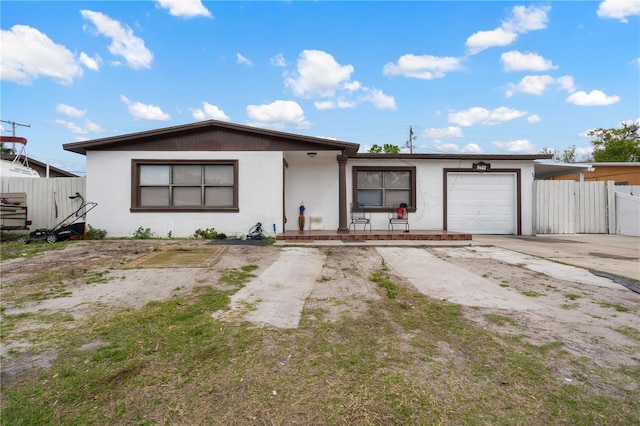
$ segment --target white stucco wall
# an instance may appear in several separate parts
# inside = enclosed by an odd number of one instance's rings
[[[410,213],[411,229],[432,230],[442,230],[444,225],[443,218],[444,205],[443,188],[443,172],[444,168],[455,169],[469,169],[479,160],[421,160],[351,159],[348,164],[347,189],[347,197],[349,205],[352,201],[352,166],[408,167],[416,167],[416,213]],[[533,191],[533,182],[534,170],[533,161],[497,160],[490,161],[484,160],[490,164],[492,169],[521,169],[521,202],[522,214],[521,221],[522,235],[533,235]],[[387,229],[388,217],[386,213],[373,213],[372,218],[372,229]]]
[[[88,216],[88,225],[107,230],[110,237],[130,237],[139,228],[148,228],[158,236],[189,237],[198,229],[213,228],[228,235],[246,234],[257,221],[262,223],[267,234],[274,235],[273,228],[275,223],[277,233],[298,229],[299,205],[304,202],[306,221],[304,229],[308,230],[311,216],[321,216],[325,230],[337,230],[339,225],[338,208],[339,197],[337,151],[319,151],[313,159],[304,152],[251,152],[200,152],[96,151],[87,153],[86,199],[100,204]],[[212,160],[229,159],[238,161],[239,213],[207,213],[131,213],[131,159],[163,159]],[[350,159],[347,164],[346,183],[347,207],[352,201],[352,166],[416,166],[416,212],[410,215],[411,230],[443,230],[443,168],[470,169],[476,160]],[[521,226],[523,235],[533,235],[533,161],[496,160],[484,162],[490,163],[492,169],[521,169]],[[374,213],[372,217],[372,229],[387,230],[388,213]],[[283,178],[283,157],[288,165]],[[288,220],[283,230],[283,218],[285,214]]]
[[[315,157],[311,158],[304,152],[288,152],[285,157],[288,164],[285,174],[285,211],[287,219],[286,230],[298,230],[298,220],[300,203],[304,203],[305,209],[305,230],[309,230],[310,216],[321,216],[324,230],[337,230],[339,225],[338,210],[339,197],[337,151],[317,152]],[[350,179],[346,185],[350,188]]]
[[[94,227],[107,230],[110,237],[131,237],[138,228],[149,229],[159,237],[168,237],[169,231],[173,237],[189,237],[198,229],[213,228],[228,235],[246,234],[256,222],[261,222],[267,235],[273,235],[273,224],[277,224],[277,230],[281,233],[282,211],[282,152],[182,152],[92,151],[87,153],[87,179],[86,183],[87,199],[99,203],[97,207],[90,213],[87,219],[88,224]],[[221,213],[215,212],[193,213],[131,213],[131,159],[161,159],[214,160],[229,159],[238,161],[239,213]]]

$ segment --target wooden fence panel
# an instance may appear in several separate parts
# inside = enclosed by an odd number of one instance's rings
[[[1,179],[1,193],[8,193],[23,192],[27,194],[28,217],[32,222],[30,231],[40,228],[51,229],[80,207],[81,203],[79,199],[68,198],[78,193],[84,197],[86,192],[86,178],[82,177],[74,178],[67,177],[55,178],[29,178],[11,177]]]

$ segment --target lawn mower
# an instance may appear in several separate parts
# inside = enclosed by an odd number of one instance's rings
[[[86,218],[86,214],[98,205],[94,202],[85,202],[82,196],[76,192],[74,196],[69,196],[70,199],[80,199],[81,203],[80,207],[51,229],[37,229],[31,232],[28,237],[21,237],[18,241],[24,244],[37,241],[44,241],[51,243],[72,239],[82,238],[85,232]]]
[[[265,239],[265,235],[263,233],[262,223],[258,222],[249,230],[249,232],[246,237],[250,240],[263,240]]]

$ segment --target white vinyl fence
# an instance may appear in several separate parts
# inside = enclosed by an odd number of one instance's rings
[[[578,234],[582,233],[597,234],[607,233],[614,234],[635,235],[635,230],[640,222],[640,213],[635,208],[633,199],[640,197],[640,186],[616,186],[613,181],[581,182],[562,180],[539,180],[534,182],[534,221],[536,234]]]
[[[78,193],[85,197],[86,178],[82,177],[74,178],[67,177],[53,178],[30,178],[12,177],[1,179],[1,193],[27,193],[28,218],[33,224],[29,227],[30,231],[41,228],[51,229],[80,207],[81,203],[80,199],[70,199],[69,197]]]
[[[640,195],[630,195],[616,191],[615,196],[616,220],[616,233],[624,235],[636,236],[640,236]]]
[[[636,197],[640,197],[640,185],[616,185],[615,188],[615,192],[623,193],[629,195],[635,196]]]

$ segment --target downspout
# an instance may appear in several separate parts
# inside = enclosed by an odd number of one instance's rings
[[[346,166],[348,159],[348,157],[344,151],[339,155],[337,156],[337,160],[339,168],[339,226],[337,232],[340,233],[348,233],[349,231],[347,220],[347,199],[346,176]]]

